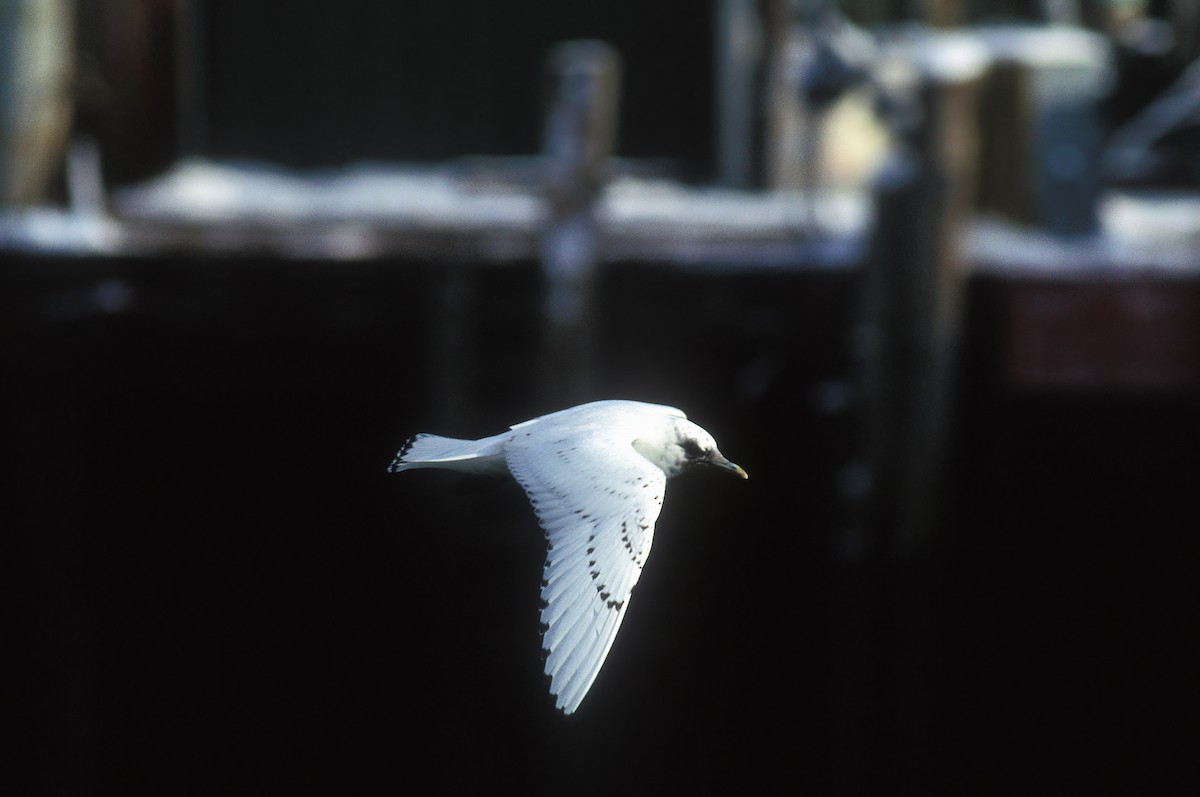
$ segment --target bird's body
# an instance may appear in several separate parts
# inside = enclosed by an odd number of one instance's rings
[[[394,472],[417,468],[438,468],[493,475],[511,474],[528,495],[549,543],[541,590],[546,666],[557,707],[569,715],[577,708],[594,681],[610,649],[648,555],[667,480],[697,465],[715,466],[746,478],[743,470],[720,455],[713,438],[676,408],[639,402],[610,400],[589,403],[515,424],[506,432],[477,440],[465,440],[422,434],[412,438],[399,452],[389,469]]]

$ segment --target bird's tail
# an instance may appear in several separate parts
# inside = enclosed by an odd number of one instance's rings
[[[501,435],[475,440],[456,439],[429,434],[419,434],[407,440],[387,469],[392,473],[417,468],[440,468],[475,473],[500,473],[506,468]]]

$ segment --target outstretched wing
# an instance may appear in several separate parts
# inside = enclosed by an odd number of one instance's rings
[[[541,590],[546,672],[551,678],[550,692],[556,696],[556,706],[568,714],[574,712],[593,683],[611,647],[651,547],[654,525],[661,509],[667,476],[632,448],[632,440],[615,446],[611,428],[556,433],[516,434],[505,447],[509,469],[527,493],[549,542]]]

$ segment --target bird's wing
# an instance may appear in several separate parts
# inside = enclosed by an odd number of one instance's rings
[[[611,647],[651,547],[654,525],[661,509],[667,476],[632,448],[632,440],[615,442],[612,429],[591,428],[583,431],[553,430],[537,433],[518,431],[505,447],[509,469],[527,493],[547,537],[548,547],[541,590],[546,666],[557,707],[569,715],[577,708],[595,679]]]

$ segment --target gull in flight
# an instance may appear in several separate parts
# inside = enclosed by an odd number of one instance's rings
[[[585,404],[518,423],[505,432],[473,441],[419,433],[405,444],[389,467],[390,473],[419,468],[438,468],[478,474],[511,475],[524,489],[545,533],[548,545],[541,587],[541,615],[545,668],[558,709],[573,714],[590,689],[610,649],[648,555],[667,480],[698,466],[712,466],[746,479],[747,473],[720,453],[712,436],[674,407],[630,401],[608,400]]]

